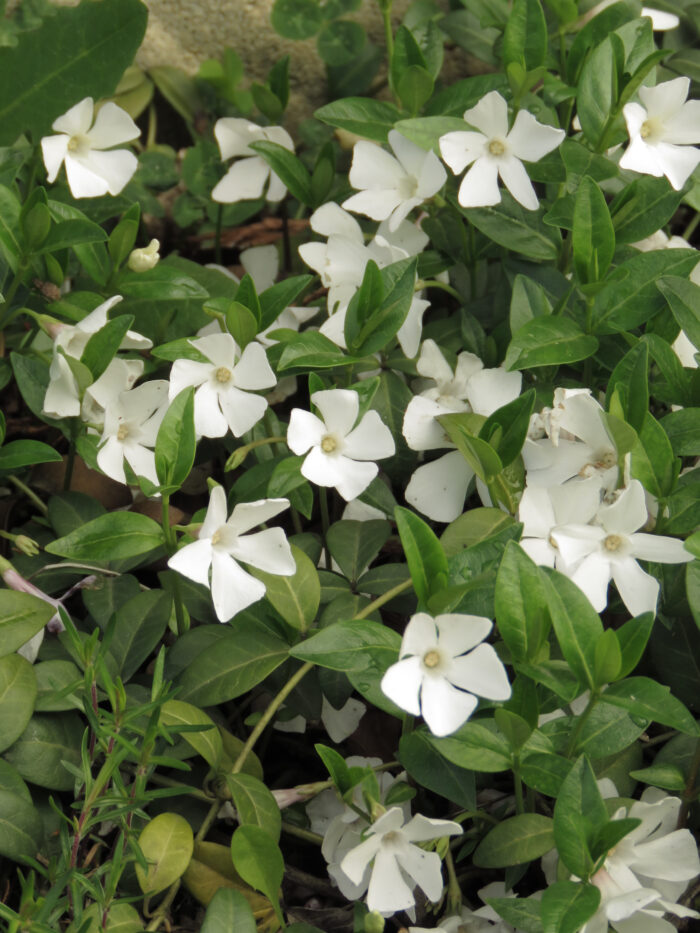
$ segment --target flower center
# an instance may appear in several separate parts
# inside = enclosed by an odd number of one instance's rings
[[[418,185],[418,181],[414,175],[405,175],[400,180],[398,184],[398,192],[401,198],[407,200],[415,196]]]
[[[603,542],[604,549],[609,552],[615,552],[619,550],[623,543],[623,540],[621,536],[615,534],[611,534],[606,537]]]
[[[506,148],[504,142],[499,139],[493,139],[489,141],[488,147],[489,153],[494,156],[500,156],[504,154]]]
[[[325,453],[329,454],[335,451],[338,445],[335,437],[329,434],[323,436],[321,443],[321,448]]]
[[[224,384],[228,383],[232,376],[232,372],[226,367],[222,366],[217,369],[215,374],[217,382]]]
[[[612,450],[608,450],[600,453],[595,461],[585,464],[578,473],[579,477],[587,478],[593,475],[598,471],[603,471],[611,468],[615,466],[617,462],[617,458],[616,453]]]
[[[127,425],[123,424],[119,426],[117,433],[117,439],[120,441],[124,441],[128,437],[129,433],[129,429]]]
[[[86,136],[78,134],[78,135],[71,136],[68,142],[67,147],[68,152],[78,155],[85,155],[90,149],[90,144],[89,140]]]
[[[221,530],[217,529],[212,536],[211,540],[211,544],[214,545],[218,544],[221,539],[222,535]]]
[[[558,550],[558,545],[552,535],[550,535],[548,539],[548,542],[550,546],[554,549]]]
[[[435,649],[430,649],[423,657],[423,664],[429,669],[434,669],[440,664],[441,658],[439,651]]]

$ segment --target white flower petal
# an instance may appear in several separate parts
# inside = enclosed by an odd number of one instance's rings
[[[87,134],[93,149],[103,150],[135,139],[139,136],[141,131],[126,111],[113,102],[109,101],[101,106],[96,116],[94,124]]]
[[[700,860],[696,843],[690,831],[686,829],[679,829],[657,839],[635,846],[633,856],[629,863],[632,870],[650,878],[673,881],[689,881],[700,872]]]
[[[692,173],[700,162],[700,150],[692,146],[679,146],[661,141],[656,146],[657,156],[665,175],[675,190],[681,190]]]
[[[630,535],[631,553],[635,558],[662,563],[683,563],[693,560],[693,556],[684,547],[684,542],[680,539],[664,536],[638,533]]]
[[[495,205],[501,201],[501,196],[498,184],[499,165],[496,160],[487,156],[482,156],[477,159],[463,178],[459,188],[458,197],[459,204],[463,207],[482,207]]]
[[[310,217],[310,224],[313,231],[325,237],[337,236],[349,239],[357,244],[362,244],[364,240],[362,230],[356,219],[335,202],[328,202],[317,209]]]
[[[140,444],[127,444],[123,445],[123,457],[129,464],[136,476],[142,476],[151,481],[155,485],[159,484],[155,466],[155,457],[153,451]]]
[[[414,845],[408,845],[400,849],[396,854],[396,860],[401,868],[423,891],[430,901],[437,902],[442,894],[443,884],[441,869],[441,860],[437,852],[427,852]]]
[[[222,160],[240,156],[250,156],[254,150],[249,150],[249,143],[264,139],[263,128],[246,119],[240,118],[225,117],[217,120],[214,129],[214,134],[219,146]]]
[[[619,560],[611,561],[610,565],[612,578],[625,605],[632,615],[636,616],[646,612],[655,612],[660,587],[658,581],[653,577],[645,572],[631,556]]]
[[[97,197],[107,194],[109,190],[109,184],[101,175],[95,171],[84,161],[75,157],[68,150],[64,161],[67,180],[72,194],[74,198]]]
[[[597,553],[592,553],[583,559],[571,576],[571,578],[585,594],[597,612],[601,612],[607,605],[607,594],[608,584],[612,574],[611,567],[611,562]],[[615,566],[620,565],[617,561]]]
[[[200,539],[211,538],[218,529],[227,522],[227,500],[226,493],[223,487],[219,485],[215,485],[211,490],[209,503],[203,524],[199,534]]]
[[[227,550],[236,559],[268,573],[285,576],[292,576],[296,570],[296,565],[290,547],[283,530],[279,528],[270,528],[259,532],[246,535],[237,539]]]
[[[336,744],[341,743],[356,731],[360,721],[366,711],[365,704],[351,697],[339,711],[323,696],[321,719],[331,741]]]
[[[368,866],[377,853],[381,845],[381,836],[374,833],[345,855],[340,864],[341,871],[355,884],[359,884]]]
[[[250,429],[263,417],[268,406],[267,400],[261,396],[238,389],[230,384],[226,389],[218,391],[218,401],[227,423],[235,437],[239,437]]]
[[[374,143],[368,141],[360,140],[354,145],[352,163],[348,177],[351,186],[356,189],[370,189],[380,191],[386,189],[396,189],[406,173],[396,158]]]
[[[209,588],[209,570],[212,559],[212,549],[210,540],[207,538],[198,540],[178,550],[168,561],[168,566],[188,578]]]
[[[432,733],[440,737],[448,735],[454,732],[471,716],[478,704],[478,700],[473,694],[464,692],[456,688],[441,676],[425,675],[421,686],[420,701],[421,713]]]
[[[414,715],[419,715],[421,711],[419,700],[419,695],[422,679],[421,659],[416,655],[399,661],[388,668],[381,681],[382,692],[399,707]]]
[[[364,190],[346,199],[342,205],[345,209],[367,216],[376,221],[384,220],[390,217],[395,210],[403,203],[403,199],[397,190],[393,189],[382,190],[377,188],[370,190]]]
[[[292,452],[298,455],[304,454],[313,446],[319,445],[326,430],[324,423],[315,414],[295,407],[291,412],[287,434],[287,443]]]
[[[403,658],[412,655],[422,656],[428,650],[437,646],[438,630],[433,617],[424,612],[418,612],[411,617],[404,632],[399,656]]]
[[[436,419],[455,410],[454,406],[449,406],[445,404],[423,396],[413,396],[406,409],[403,422],[402,431],[408,445],[411,449],[419,451],[449,447],[453,446],[444,429]]]
[[[395,452],[395,445],[392,433],[382,420],[376,411],[372,410],[366,412],[358,424],[345,438],[344,453],[353,460],[374,460],[393,456]]]
[[[215,547],[212,550],[212,571],[211,590],[215,611],[220,621],[225,622],[264,596],[265,592],[265,585],[241,568],[235,560],[222,550]]]
[[[343,389],[320,390],[311,395],[311,402],[319,409],[327,430],[343,438],[351,432],[359,411],[359,397],[357,393],[351,390]]]
[[[500,93],[494,90],[488,93],[473,107],[465,111],[464,116],[465,121],[479,130],[487,137],[505,137],[508,132],[508,106],[506,101]]]
[[[272,244],[254,247],[241,251],[239,259],[246,273],[250,275],[259,293],[270,287],[275,283],[279,269],[279,256],[276,246]]]
[[[405,490],[405,498],[408,503],[434,521],[445,522],[453,521],[462,513],[469,484],[474,476],[474,472],[459,451],[452,451],[436,460],[417,468],[414,472]]]
[[[479,696],[490,700],[503,701],[508,699],[511,695],[511,689],[505,668],[492,646],[488,644],[480,644],[466,655],[454,659],[450,667],[449,677],[454,684]]]
[[[92,97],[86,97],[72,107],[64,114],[57,118],[52,124],[52,128],[59,133],[64,133],[70,136],[84,134],[88,132],[93,119],[94,103]]]
[[[289,500],[285,498],[271,498],[254,501],[238,503],[234,508],[231,516],[226,523],[235,535],[242,535],[258,525],[265,523],[289,507]],[[225,510],[221,524],[226,520]]]
[[[84,161],[84,166],[103,179],[107,187],[107,191],[114,196],[120,193],[134,174],[138,166],[138,160],[132,152],[124,149],[107,151],[91,150],[88,157]],[[69,161],[73,161],[69,155],[66,159],[67,172],[70,184],[71,175],[68,171]]]
[[[367,904],[369,910],[392,914],[399,910],[404,910],[413,906],[415,901],[412,891],[407,884],[398,866],[394,852],[380,848],[376,856],[368,889]]]
[[[613,533],[621,535],[628,535],[635,531],[646,523],[648,517],[644,489],[639,480],[632,480],[628,487],[624,489],[613,504],[600,506],[598,519],[608,533]]]
[[[505,157],[498,160],[498,172],[503,182],[515,200],[528,210],[537,210],[539,202],[533,186],[526,169],[519,159],[512,157]]]
[[[519,110],[511,130],[507,137],[507,141],[514,155],[519,159],[532,162],[538,161],[558,146],[566,136],[565,131],[545,124],[539,123],[531,113],[525,110]]]
[[[97,463],[103,473],[120,483],[126,484],[126,478],[123,464],[124,458],[124,453],[122,444],[117,440],[116,436],[111,436],[99,450],[96,457]]]
[[[47,179],[49,183],[54,183],[68,150],[67,148],[70,137],[66,135],[45,136],[41,140],[42,155],[47,172]]]
[[[277,380],[269,364],[264,348],[258,342],[251,342],[244,349],[239,361],[233,369],[235,383],[239,388],[247,390],[259,390],[274,387]]]
[[[210,382],[205,382],[196,390],[194,398],[194,408],[195,430],[202,437],[222,437],[228,432],[229,426],[227,421],[220,409],[218,393]]]
[[[507,372],[503,367],[491,369],[482,369],[470,377],[467,390],[467,397],[475,413],[488,416],[499,408],[512,401],[519,396],[522,382],[522,375],[520,371]]]
[[[438,631],[440,649],[445,651],[455,658],[476,647],[487,637],[493,626],[492,621],[484,617],[466,614],[458,614],[449,613],[437,615],[433,621]],[[466,686],[460,682],[459,686]]]
[[[259,198],[270,175],[270,169],[266,162],[260,156],[257,155],[241,159],[232,165],[225,176],[216,184],[211,193],[211,199],[219,203],[235,203],[242,200],[251,200]]]

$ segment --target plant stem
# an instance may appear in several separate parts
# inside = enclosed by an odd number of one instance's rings
[[[401,593],[411,588],[413,580],[409,579],[397,585],[378,597],[362,610],[355,615],[354,619],[362,619],[366,618],[373,612]]]
[[[166,897],[159,907],[154,917],[146,928],[147,931],[157,931],[166,918],[167,913],[179,890],[180,886],[180,881],[179,879],[170,886]]]
[[[281,824],[282,831],[295,837],[311,843],[320,847],[323,842],[323,836],[317,834],[310,831],[284,821]]]
[[[313,662],[306,662],[296,672],[272,700],[251,733],[233,765],[232,774],[240,773],[249,754],[266,727],[286,698],[303,678],[315,666]]]
[[[217,798],[213,802],[199,829],[194,837],[195,843],[202,842],[205,838],[209,830],[215,821],[223,803]]]
[[[684,230],[682,234],[682,239],[689,240],[696,228],[700,222],[700,212],[696,212],[694,216],[690,221]]]
[[[393,38],[393,33],[391,21],[391,16],[392,0],[379,0],[379,4],[381,11],[383,20],[386,46],[389,70],[391,69],[394,45]]]
[[[520,774],[520,760],[519,755],[514,755],[512,765],[515,795],[516,813],[521,814],[525,812],[522,780]]]
[[[327,535],[330,524],[329,508],[328,503],[327,491],[325,487],[319,487],[319,503],[321,516],[323,545],[325,567],[326,571],[331,569],[331,560],[330,553],[327,542]]]
[[[48,515],[48,507],[29,487],[16,477],[12,475],[6,478],[27,497],[43,515]]]
[[[170,524],[169,507],[169,494],[163,492],[162,499],[162,525],[166,549],[168,556],[172,556],[177,550],[177,542],[175,532]],[[184,609],[180,587],[179,577],[176,571],[173,580],[173,592],[175,613],[178,635],[184,634],[189,628],[189,618]]]
[[[223,213],[223,204],[219,204],[217,210],[215,226],[215,242],[214,246],[215,256],[215,262],[220,265],[222,257],[221,240],[222,223]]]
[[[416,285],[416,291],[417,291],[423,288],[437,288],[444,291],[456,299],[462,305],[463,300],[459,293],[450,284],[433,279],[428,280],[420,280]]]

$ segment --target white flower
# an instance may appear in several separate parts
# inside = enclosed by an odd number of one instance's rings
[[[550,439],[526,441],[522,454],[527,473],[527,484],[549,487],[560,484],[573,477],[585,478],[596,477],[601,487],[611,491],[617,482],[618,472],[618,458],[617,451],[605,428],[602,417],[603,407],[592,397],[589,389],[556,389],[554,395],[554,407],[542,413],[541,420]]]
[[[700,873],[700,862],[695,841],[689,829],[676,829],[681,800],[649,787],[642,796],[642,800],[633,803],[628,810],[624,806],[616,812],[613,819],[640,819],[641,823],[621,840],[608,854],[603,865],[591,880],[601,891],[601,903],[597,912],[585,926],[581,933],[607,933],[609,922],[618,933],[672,933],[676,928],[662,917],[668,912],[680,917],[700,917],[697,912],[676,903],[690,880]]]
[[[424,341],[417,363],[417,373],[435,383],[409,402],[403,420],[403,433],[409,448],[420,451],[454,446],[437,420],[440,415],[470,410],[487,416],[519,395],[522,377],[520,371],[506,372],[503,368],[485,369],[480,359],[470,352],[460,352],[454,372],[435,342],[429,339]],[[459,451],[453,451],[435,460],[420,466],[415,470],[406,488],[405,497],[408,503],[435,521],[448,522],[454,520],[462,511],[468,487],[475,473]]]
[[[586,524],[593,520],[601,504],[601,487],[594,477],[578,482],[570,482],[554,487],[526,486],[518,506],[518,520],[523,523],[523,535],[520,545],[536,564],[558,568],[562,572],[568,572],[551,533],[558,527],[573,523]]]
[[[246,119],[226,117],[218,119],[213,130],[220,149],[222,160],[243,156],[231,166],[226,174],[213,189],[211,195],[212,199],[220,203],[230,203],[260,198],[269,180],[265,199],[272,202],[280,201],[286,194],[287,188],[262,157],[249,148],[250,142],[269,141],[277,144],[292,152],[295,145],[286,130],[278,126],[261,127]]]
[[[265,595],[265,584],[244,570],[237,561],[243,562],[268,573],[285,576],[292,576],[297,568],[283,530],[279,528],[269,528],[254,534],[245,534],[251,529],[267,521],[290,506],[288,499],[269,499],[240,503],[234,507],[231,517],[227,518],[226,494],[221,486],[215,486],[212,490],[208,509],[197,541],[185,546],[169,559],[168,566],[189,578],[210,588],[216,614],[220,621],[225,622]],[[211,567],[211,584],[208,576]]]
[[[535,210],[539,205],[536,193],[521,160],[535,162],[557,147],[565,137],[565,131],[539,123],[528,111],[519,110],[510,133],[508,129],[508,107],[504,98],[496,91],[490,91],[475,106],[464,113],[464,120],[479,131],[453,131],[440,138],[439,144],[442,157],[455,174],[460,174],[468,165],[472,165],[460,185],[458,200],[462,207],[480,207],[498,204],[501,199],[498,183],[499,176],[514,198],[525,208]]]
[[[87,97],[54,121],[52,128],[60,135],[43,137],[40,142],[50,184],[55,181],[61,165],[65,163],[66,175],[72,195],[76,198],[95,197],[107,194],[118,195],[132,177],[139,163],[133,153],[125,149],[111,150],[113,146],[136,139],[141,132],[129,115],[114,103],[108,101],[100,108],[93,122],[94,105],[92,97]]]
[[[313,231],[327,237],[327,243],[307,243],[298,248],[303,260],[320,275],[322,284],[328,288],[327,304],[330,317],[320,328],[321,333],[342,348],[346,347],[344,334],[345,314],[350,301],[362,282],[367,262],[372,259],[380,269],[400,260],[420,253],[428,243],[428,236],[416,226],[402,220],[392,232],[386,220],[381,223],[373,240],[365,246],[362,228],[353,217],[334,202],[329,202],[316,210],[309,220]],[[411,359],[418,351],[422,326],[422,317],[430,302],[415,294],[408,313],[397,334],[397,338],[405,355]]]
[[[512,891],[507,893],[504,882],[493,882],[480,889],[477,893],[481,901],[486,905],[473,911],[464,905],[460,914],[443,917],[436,929],[442,930],[446,933],[516,933],[515,929],[501,918],[494,909],[486,904],[487,898],[515,897]],[[418,927],[408,927],[408,933],[429,933],[428,928]]]
[[[137,477],[142,476],[157,486],[158,482],[155,466],[154,448],[158,431],[167,409],[168,397],[168,380],[154,380],[123,393],[106,406],[103,431],[97,455],[97,463],[104,473],[119,482],[127,483],[123,464],[125,459]]]
[[[698,350],[682,329],[672,345],[672,349],[684,367],[694,369],[698,369],[698,362],[696,358]]]
[[[81,414],[80,392],[77,381],[65,356],[80,359],[91,336],[107,324],[109,310],[122,300],[122,296],[114,296],[98,306],[76,325],[52,324],[50,330],[54,336],[53,355],[49,373],[50,380],[44,399],[43,411],[51,417],[75,417]],[[104,409],[105,400],[130,387],[143,372],[143,362],[139,360],[119,360],[115,357],[97,380],[85,391],[82,414],[85,420],[100,420],[92,417],[91,403],[95,402]],[[133,331],[127,331],[118,349],[131,349],[144,350],[152,347],[152,341]]]
[[[428,852],[414,844],[462,833],[462,826],[452,821],[432,819],[416,814],[408,823],[400,807],[392,807],[369,827],[364,841],[347,853],[340,864],[340,870],[355,884],[361,884],[367,870],[371,866],[367,898],[367,905],[370,911],[376,910],[386,917],[415,905],[413,890],[418,885],[429,900],[435,902],[440,898],[443,888],[440,856],[434,851]]]
[[[422,715],[434,736],[445,736],[455,731],[471,716],[477,705],[479,696],[498,701],[507,700],[512,693],[505,669],[492,646],[482,643],[492,629],[492,622],[484,617],[461,614],[442,614],[434,618],[425,613],[417,613],[410,620],[404,633],[398,661],[387,670],[381,682],[381,690],[398,706],[414,715]]]
[[[170,377],[170,400],[174,399],[185,387],[197,386],[194,404],[195,430],[199,435],[207,437],[223,437],[230,428],[235,437],[240,437],[262,418],[268,404],[264,397],[256,395],[252,391],[273,387],[277,382],[261,344],[250,342],[241,353],[232,336],[226,333],[218,333],[190,340],[191,344],[208,359],[206,363],[183,359],[174,362]]]
[[[110,363],[104,373],[86,389],[83,397],[80,414],[83,421],[89,422],[93,425],[102,425],[104,421],[104,414],[107,407],[119,394],[132,388],[137,380],[142,376],[144,368],[144,361],[140,359],[123,359],[115,357]]]
[[[311,401],[321,412],[322,420],[312,413],[296,408],[291,413],[287,437],[288,446],[297,456],[309,452],[301,467],[301,475],[319,486],[334,487],[349,502],[362,493],[378,473],[378,468],[374,460],[392,456],[396,449],[390,429],[381,421],[377,411],[369,410],[355,426],[359,410],[359,395],[352,390],[333,389],[316,392],[311,397]]]
[[[691,144],[700,143],[700,101],[687,101],[691,80],[686,77],[679,77],[652,87],[641,87],[638,92],[644,106],[634,102],[625,105],[623,111],[631,143],[620,160],[620,168],[658,177],[665,175],[675,190],[681,189],[700,161],[700,151]]]
[[[351,186],[361,191],[343,202],[343,208],[365,215],[376,221],[388,220],[389,231],[395,231],[412,209],[437,193],[446,181],[446,173],[436,155],[431,151],[426,151],[408,140],[396,130],[391,130],[387,136],[395,157],[374,143],[362,140],[355,144],[349,178]]]
[[[640,533],[636,530],[646,524],[648,518],[644,489],[639,481],[633,479],[613,504],[600,506],[595,525],[570,524],[553,529],[551,535],[566,565],[576,567],[570,578],[582,589],[598,613],[606,607],[608,583],[613,580],[626,607],[633,616],[649,611],[655,612],[659,589],[659,582],[640,568],[637,559],[666,563],[679,563],[693,560],[692,555],[684,549],[682,540],[671,537]]]

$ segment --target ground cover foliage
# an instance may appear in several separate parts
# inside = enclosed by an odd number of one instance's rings
[[[537,933],[668,933],[697,924],[700,623],[700,381],[700,265],[694,242],[700,207],[697,7],[687,1],[644,12],[635,0],[596,5],[572,0],[416,0],[397,27],[388,0],[378,0],[386,28],[381,48],[350,18],[361,0],[276,0],[271,26],[290,40],[312,39],[327,68],[328,103],[291,133],[284,125],[291,79],[289,59],[272,63],[266,84],[250,82],[232,49],[188,78],[172,64],[144,71],[132,64],[148,20],[141,0],[85,0],[73,9],[27,0],[0,22],[0,240],[2,575],[0,594],[0,919],[10,931],[364,931],[432,929]],[[464,77],[444,80],[443,58],[463,53]]]

